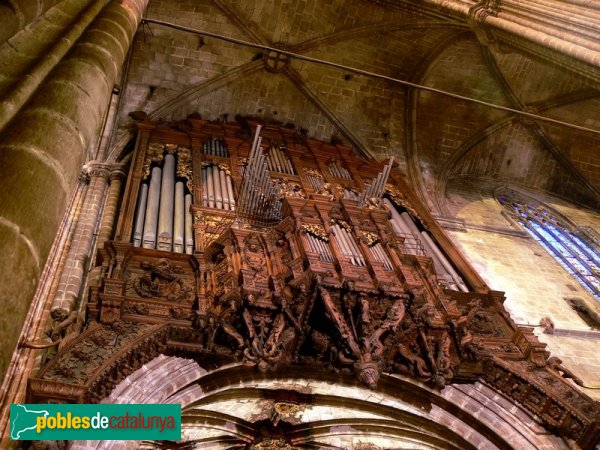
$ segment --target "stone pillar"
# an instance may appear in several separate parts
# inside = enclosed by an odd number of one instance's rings
[[[0,80],[0,130],[4,127],[24,105],[48,75],[78,40],[89,25],[106,5],[107,0],[62,0],[52,10],[45,14],[43,18],[29,25],[6,43],[0,46],[0,70],[3,76]]]
[[[101,208],[104,202],[104,198],[110,172],[104,164],[95,164],[88,168],[90,176],[90,182],[85,196],[83,209],[76,227],[71,246],[59,284],[58,289],[53,301],[51,313],[53,317],[64,317],[76,308],[82,284],[86,266],[88,262],[94,239],[94,233],[98,227],[98,221]]]
[[[23,0],[21,1],[0,2],[0,43],[3,43],[34,20],[40,16],[48,9],[62,0]]]
[[[126,173],[121,169],[117,169],[112,171],[109,176],[110,183],[101,223],[99,229],[97,244],[97,248],[101,248],[103,246],[104,242],[111,239],[118,205],[120,198],[122,182],[126,177]]]
[[[55,68],[44,80],[25,106],[18,112],[0,134],[0,274],[6,274],[6,282],[0,283],[0,297],[6,314],[11,315],[13,322],[22,326],[25,316],[15,311],[26,310],[33,296],[42,268],[50,250],[89,147],[94,142],[99,131],[114,84],[148,0],[116,0],[108,3]],[[12,12],[8,9],[2,10],[6,14],[15,14],[9,21],[18,20],[14,7]],[[1,22],[0,29],[9,28],[10,23]],[[35,2],[25,1],[15,2],[22,6]]]

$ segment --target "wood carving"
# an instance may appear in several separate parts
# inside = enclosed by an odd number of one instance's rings
[[[451,291],[439,284],[431,258],[403,250],[403,238],[396,235],[379,201],[358,206],[355,201],[344,199],[344,186],[330,183],[316,170],[332,158],[304,145],[305,137],[287,128],[280,142],[295,143],[286,150],[301,177],[289,174],[281,183],[283,221],[273,227],[234,222],[234,213],[201,206],[201,166],[214,162],[196,153],[186,134],[175,127],[145,128],[146,142],[153,142],[135,161],[137,173],[146,176],[152,164],[163,159],[164,152],[179,152],[177,174],[187,179],[195,197],[191,208],[197,253],[188,255],[135,247],[127,241],[109,241],[99,252],[99,267],[93,271],[86,322],[81,333],[77,316],[56,316],[44,344],[60,344],[55,355],[29,384],[29,401],[97,402],[108,395],[125,377],[161,353],[184,354],[215,367],[236,361],[266,372],[288,365],[322,369],[355,379],[374,390],[385,374],[403,374],[438,390],[458,379],[465,381],[482,380],[534,413],[550,431],[577,441],[582,448],[591,449],[599,442],[600,408],[573,385],[582,381],[549,354],[530,329],[516,327],[502,306],[502,294],[484,289],[474,292]],[[233,168],[230,173],[236,186],[241,182],[238,166],[247,156],[239,142],[251,135],[249,128],[230,124],[218,131],[237,143],[228,147],[232,160],[217,164]],[[356,169],[356,180],[371,179],[380,167],[354,157],[351,150],[337,146],[341,166]],[[388,184],[386,195],[416,218],[418,205],[408,189]],[[287,448],[288,442],[261,437],[252,448]],[[210,131],[194,126],[215,126],[196,118],[189,125],[197,139]],[[275,416],[277,422],[290,418],[295,406],[281,404]],[[336,226],[343,227],[348,233],[330,240]],[[385,269],[372,250],[390,259]],[[131,225],[134,218],[125,216],[120,222]],[[348,253],[362,262],[350,265]],[[121,230],[116,235],[127,235],[129,230]],[[41,343],[24,343],[32,348]]]
[[[193,299],[192,290],[186,283],[181,276],[183,269],[170,263],[166,258],[161,258],[156,264],[151,262],[142,262],[139,266],[144,270],[143,274],[132,276],[128,281],[128,283],[136,294],[145,298],[164,298],[167,300],[176,302],[183,301],[189,301]]]

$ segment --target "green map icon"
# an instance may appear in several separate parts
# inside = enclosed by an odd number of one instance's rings
[[[37,417],[41,416],[46,417],[50,414],[47,410],[37,409],[35,410],[26,408],[26,405],[16,404],[10,406],[10,437],[12,440],[31,439],[31,434],[26,432],[30,430],[35,430],[37,425]],[[22,433],[29,434],[29,436],[26,436]]]

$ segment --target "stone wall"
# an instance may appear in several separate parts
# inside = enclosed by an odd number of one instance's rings
[[[521,228],[502,214],[504,208],[494,197],[493,192],[497,184],[464,180],[452,182],[448,191],[446,205],[452,218],[464,222],[464,231],[447,231],[450,237],[492,289],[504,291],[506,295],[505,307],[517,323],[536,327],[535,332],[541,341],[547,343],[549,352],[563,360],[565,366],[570,369],[589,386],[600,387],[600,354],[595,350],[600,344],[600,331],[593,331],[567,303],[566,298],[578,298],[595,311],[600,314],[600,302],[577,282],[548,252],[521,230]],[[545,202],[580,226],[589,226],[595,229],[600,229],[600,214],[574,206],[553,197],[537,194],[536,198]],[[544,317],[550,317],[558,331],[554,335],[543,332],[538,322]],[[583,390],[593,398],[600,399],[600,391],[592,389]]]

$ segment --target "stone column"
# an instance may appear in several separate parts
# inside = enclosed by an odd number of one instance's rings
[[[59,284],[58,289],[52,304],[51,314],[54,320],[64,319],[72,311],[76,308],[82,284],[86,266],[88,262],[94,239],[94,233],[97,229],[100,211],[103,204],[106,189],[110,173],[109,168],[103,164],[94,164],[88,167],[90,181],[84,201],[84,206],[75,230],[71,246]]]
[[[0,284],[0,299],[9,299],[8,310],[15,309],[12,305],[30,305],[37,283],[75,185],[85,157],[100,128],[112,90],[145,7],[148,0],[116,0],[108,3],[68,52],[48,75],[28,101],[0,133],[0,273],[10,274],[9,282]],[[12,320],[22,325],[25,317],[14,314]],[[18,21],[14,7],[12,11],[5,9],[5,13],[15,14],[9,21]],[[35,3],[30,1],[10,2],[22,5]],[[9,28],[10,23],[4,23],[0,29]]]
[[[12,1],[0,2],[0,43],[3,43],[20,30],[40,16],[48,9],[62,0],[41,0],[33,1]]]
[[[116,169],[111,172],[109,176],[110,183],[101,223],[99,229],[97,244],[97,248],[101,248],[103,246],[104,242],[111,239],[118,205],[120,198],[122,183],[125,179],[127,175],[123,169]]]

